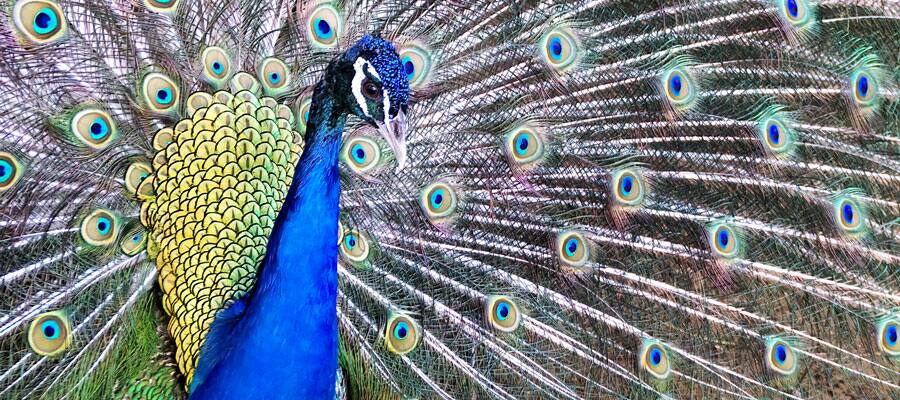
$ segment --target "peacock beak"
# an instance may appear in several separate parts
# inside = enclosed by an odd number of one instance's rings
[[[377,122],[376,124],[381,134],[385,139],[393,151],[397,162],[397,171],[401,170],[405,167],[406,161],[406,147],[405,138],[407,131],[407,123],[404,112],[401,109],[393,119],[387,119],[383,122]]]

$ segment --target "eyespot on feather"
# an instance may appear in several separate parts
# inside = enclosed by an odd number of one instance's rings
[[[842,194],[833,201],[833,219],[835,220],[837,227],[847,234],[853,235],[860,234],[866,230],[866,220],[867,216],[865,210],[861,207],[860,203],[848,194]]]
[[[711,225],[708,229],[708,237],[710,246],[714,255],[719,258],[726,259],[733,259],[740,255],[741,247],[740,239],[736,233],[735,229],[727,223],[719,223]]]
[[[661,84],[664,88],[665,99],[675,109],[681,111],[687,110],[691,108],[695,105],[697,98],[697,92],[696,84],[692,76],[682,67],[676,67],[665,72],[662,76]]]
[[[413,43],[400,48],[399,55],[401,64],[409,82],[410,88],[416,89],[425,85],[428,81],[432,71],[433,65],[432,52],[423,45],[417,43]]]
[[[15,186],[22,176],[24,171],[24,167],[13,154],[0,151],[0,193],[1,193]]]
[[[72,133],[79,142],[95,150],[101,150],[109,146],[118,135],[118,130],[116,124],[107,112],[96,108],[86,108],[76,113],[72,118],[70,124],[70,128]]]
[[[360,266],[369,258],[371,251],[371,244],[369,238],[362,232],[355,230],[345,230],[339,247],[341,255],[345,260],[354,265]]]
[[[613,200],[619,205],[632,207],[642,205],[646,194],[646,185],[643,176],[639,170],[630,168],[615,171],[612,175],[610,190],[613,192]]]
[[[123,236],[120,242],[120,248],[125,255],[133,256],[138,254],[145,249],[147,241],[147,232],[143,229],[134,229]]]
[[[144,0],[144,3],[147,8],[155,12],[162,13],[172,13],[177,10],[178,2],[181,0]]]
[[[561,232],[557,235],[556,244],[557,255],[563,265],[577,269],[582,267],[590,260],[590,249],[584,235],[579,232],[571,230]]]
[[[421,191],[419,203],[423,211],[432,223],[441,223],[446,222],[454,216],[457,211],[459,201],[457,191],[447,182],[440,180],[427,186]]]
[[[152,168],[148,163],[142,162],[135,162],[130,164],[125,175],[125,185],[128,192],[133,194],[137,192],[139,185],[152,174]]]
[[[312,8],[308,15],[307,22],[307,37],[311,43],[316,47],[327,48],[333,48],[337,46],[341,35],[343,31],[343,20],[338,10],[331,3],[322,3]]]
[[[357,136],[345,141],[341,154],[343,161],[349,166],[351,170],[358,174],[365,174],[371,171],[380,164],[382,155],[380,147],[373,139],[361,136]]]
[[[82,239],[89,244],[95,246],[107,246],[115,242],[117,238],[119,227],[119,222],[115,215],[109,211],[104,209],[97,209],[82,219],[80,230]]]
[[[222,88],[228,80],[231,74],[231,58],[225,50],[219,47],[213,46],[205,48],[201,55],[202,72],[203,80],[212,85],[217,89]]]
[[[539,42],[541,57],[546,64],[558,71],[563,72],[568,70],[576,66],[580,55],[580,44],[574,33],[567,29],[561,28],[557,28],[549,31],[543,35]]]
[[[520,324],[521,318],[519,310],[515,302],[506,296],[488,296],[485,309],[485,318],[488,324],[493,328],[503,332],[514,332]]]
[[[69,317],[62,311],[53,311],[38,315],[31,323],[28,330],[28,343],[33,352],[42,356],[54,356],[60,354],[68,348],[71,342],[71,336],[72,332]]]
[[[296,118],[296,125],[297,129],[301,134],[305,134],[309,118],[309,114],[311,105],[311,97],[306,97],[296,103],[297,104],[296,108],[297,110],[295,120]]]
[[[404,314],[393,313],[389,316],[384,334],[385,338],[385,344],[388,350],[397,355],[404,355],[410,352],[416,348],[420,339],[421,333],[419,327],[413,319]]]
[[[259,76],[259,80],[263,83],[262,87],[267,95],[274,96],[282,93],[290,87],[291,77],[290,71],[286,64],[281,60],[273,56],[262,61],[258,72]]]
[[[883,318],[878,324],[876,333],[878,348],[888,357],[896,360],[900,360],[900,320],[896,317]]]
[[[68,31],[67,23],[62,8],[55,1],[41,0],[18,0],[12,10],[13,22],[20,37],[32,43],[39,44],[50,43],[62,39]]]
[[[642,370],[646,372],[656,379],[661,380],[670,379],[672,371],[669,355],[667,349],[659,341],[647,339],[643,341],[639,354],[639,364]]]
[[[141,86],[144,103],[148,110],[154,113],[161,114],[169,114],[173,113],[177,110],[180,97],[180,90],[172,79],[165,75],[160,73],[149,73],[142,80]]]
[[[769,370],[783,376],[790,376],[797,372],[798,366],[797,358],[794,349],[787,342],[781,339],[774,338],[767,340],[766,348],[766,364]]]
[[[511,163],[518,168],[530,169],[540,164],[546,157],[546,141],[541,131],[526,124],[522,125],[510,130],[505,136],[504,143],[504,152]]]

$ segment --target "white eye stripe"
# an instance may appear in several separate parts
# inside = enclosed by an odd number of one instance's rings
[[[369,74],[380,80],[380,76],[368,60],[361,57],[355,61],[354,66],[355,73],[352,82],[352,91],[358,104],[365,115],[370,118],[372,117],[365,98],[362,93],[362,83],[366,76],[365,72],[363,72],[363,66],[365,66]],[[386,89],[383,89],[385,112],[385,120],[387,120],[389,101]]]
[[[370,117],[367,105],[361,91],[362,81],[364,80],[365,76],[362,69],[364,65],[368,65],[368,62],[362,58],[358,58],[354,64],[354,68],[355,72],[351,87],[352,87],[352,91],[356,99],[359,106],[365,115]]]

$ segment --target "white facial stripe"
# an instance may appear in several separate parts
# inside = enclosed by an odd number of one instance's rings
[[[355,61],[354,66],[355,73],[352,82],[352,91],[357,102],[364,114],[369,117],[372,117],[368,109],[367,103],[362,91],[362,83],[366,76],[366,75],[363,71],[364,64],[367,68],[367,71],[373,76],[380,79],[379,75],[372,65],[364,58],[360,57]],[[389,102],[386,90],[384,90],[384,102],[385,106],[389,105]],[[385,115],[388,116],[388,108],[385,108]]]
[[[383,103],[384,123],[388,125],[390,118],[390,102],[388,94],[386,89],[383,88]]]

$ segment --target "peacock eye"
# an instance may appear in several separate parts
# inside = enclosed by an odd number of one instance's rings
[[[343,29],[343,20],[337,9],[329,3],[322,3],[314,8],[308,15],[306,31],[307,37],[314,46],[324,48],[331,48],[338,45],[338,41]]]
[[[123,235],[123,238],[120,243],[120,247],[123,253],[129,256],[133,256],[144,250],[146,243],[146,234],[142,229],[138,229],[127,235]]]
[[[394,314],[389,317],[385,334],[385,344],[389,351],[398,355],[404,355],[415,349],[418,343],[420,335],[418,325],[409,316],[401,314]]]
[[[557,254],[561,262],[566,265],[572,267],[581,267],[586,264],[590,257],[590,252],[584,237],[581,233],[574,231],[563,231],[557,237]]]
[[[379,86],[372,82],[368,80],[364,81],[362,86],[363,90],[363,93],[368,99],[376,101],[381,101],[383,97],[383,93]]]
[[[178,0],[144,0],[145,5],[151,10],[156,12],[163,13],[170,13],[175,11],[178,4]]]
[[[426,187],[421,193],[420,204],[427,217],[433,222],[437,223],[441,223],[452,217],[456,211],[458,204],[458,199],[456,191],[452,186],[442,181],[438,181]]]
[[[136,193],[139,186],[147,177],[149,177],[152,171],[150,165],[144,162],[134,162],[127,168],[125,176],[125,185],[127,190],[131,193]]]
[[[80,231],[82,238],[89,244],[95,246],[105,246],[115,242],[118,231],[118,221],[112,213],[106,210],[101,209],[97,209],[82,220]]]
[[[341,256],[347,261],[355,265],[360,266],[366,261],[370,254],[370,247],[368,238],[364,233],[354,230],[346,230],[339,248]]]
[[[226,82],[230,74],[231,64],[230,58],[223,48],[213,46],[205,49],[201,56],[203,71],[203,76],[204,80],[218,88],[223,86]]]
[[[640,358],[639,362],[643,370],[657,379],[667,379],[670,375],[672,371],[671,366],[666,348],[657,341],[653,340],[647,340],[642,346],[640,353]]]
[[[486,318],[490,326],[503,332],[512,332],[516,330],[520,323],[520,314],[517,306],[511,299],[505,296],[490,296],[487,300],[487,306],[485,310]]]
[[[0,152],[0,193],[12,187],[21,177],[22,173],[22,168],[17,159],[12,154],[4,152]]]
[[[361,174],[368,172],[378,165],[381,158],[381,151],[377,144],[372,139],[364,137],[356,137],[346,142],[344,146],[343,157],[346,164],[355,172]]]
[[[767,363],[770,370],[783,375],[789,375],[796,371],[797,363],[795,353],[791,346],[782,340],[776,339],[774,340],[770,340],[767,344]]]
[[[877,92],[877,83],[873,75],[865,71],[860,71],[853,75],[851,84],[853,88],[854,99],[860,106],[869,106],[873,104],[876,98]]]
[[[865,227],[864,221],[865,217],[858,203],[853,199],[849,197],[841,197],[834,202],[834,214],[840,228],[849,233],[857,233],[863,230]]]
[[[160,73],[151,73],[144,77],[141,87],[145,103],[151,111],[158,113],[169,113],[177,110],[178,101],[180,92],[177,86],[173,80],[167,76]]]
[[[71,341],[70,333],[71,329],[68,317],[62,311],[55,311],[42,314],[35,318],[31,323],[28,332],[28,341],[31,348],[35,353],[44,356],[53,356],[65,350],[69,345]]]
[[[432,57],[430,52],[424,46],[413,44],[400,50],[399,54],[403,70],[412,88],[418,88],[427,82],[432,68]]]
[[[62,10],[59,5],[52,1],[40,0],[33,0],[29,1],[17,1],[12,14],[15,25],[24,38],[36,43],[48,43],[59,39],[63,37],[67,28],[66,22]]]
[[[101,110],[92,108],[88,108],[79,112],[73,116],[70,125],[71,131],[80,142],[94,149],[99,150],[104,148],[110,144],[115,138],[117,133],[116,126],[109,114]]]
[[[290,71],[286,64],[281,60],[271,56],[263,61],[258,72],[260,81],[263,83],[262,87],[267,94],[274,96],[283,92],[289,87],[290,81]]]
[[[722,258],[729,259],[737,257],[740,249],[739,244],[739,240],[732,227],[726,224],[719,224],[712,227],[709,231],[710,232],[709,237],[714,255]]]
[[[878,341],[880,349],[887,355],[891,357],[900,357],[900,322],[896,319],[886,319],[879,324],[878,331]]]
[[[611,188],[614,194],[614,198],[616,202],[624,206],[635,206],[639,205],[643,202],[645,195],[645,184],[641,174],[637,170],[625,169],[614,173],[612,181],[613,187]]]
[[[537,166],[545,158],[546,152],[545,143],[544,139],[539,131],[527,125],[523,125],[512,130],[506,135],[505,142],[505,151],[510,161],[517,167],[528,169]]]

